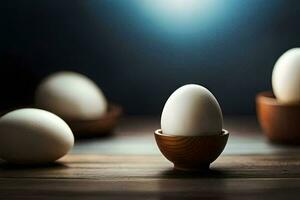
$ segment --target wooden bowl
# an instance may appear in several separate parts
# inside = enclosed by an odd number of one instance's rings
[[[107,113],[102,117],[98,119],[94,120],[82,120],[70,121],[66,120],[67,124],[69,125],[73,132],[75,137],[80,138],[97,137],[106,136],[112,133],[112,132],[116,125],[119,120],[119,119],[122,114],[122,109],[119,105],[110,104]]]
[[[276,100],[272,92],[261,92],[256,97],[256,104],[257,110],[258,120],[262,128],[268,139],[272,142],[286,144],[300,144],[300,104],[283,104]]]
[[[191,171],[195,171],[208,169],[210,164],[221,154],[227,142],[229,134],[227,130],[222,130],[222,134],[207,136],[179,136],[167,135],[162,133],[161,129],[157,129],[154,134],[157,144],[162,154],[170,161],[174,163],[174,168],[180,170]]]

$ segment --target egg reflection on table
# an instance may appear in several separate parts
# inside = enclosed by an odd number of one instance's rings
[[[169,98],[164,106],[161,118],[161,129],[164,134],[173,135],[193,136],[198,135],[209,135],[220,134],[222,131],[223,121],[221,109],[216,99],[210,91],[203,87],[199,85],[194,84],[190,84],[181,87],[174,92]]]
[[[272,75],[272,82],[273,90],[274,94],[279,101],[283,103],[291,104],[296,103],[300,103],[300,48],[293,48],[284,53],[277,61],[274,67]]]
[[[72,132],[68,125],[59,117],[47,111],[41,110],[39,109],[27,108],[13,111],[6,114],[0,118],[0,158],[9,162],[19,164],[43,164],[55,161],[66,154],[73,146],[74,142],[74,137]]]
[[[103,116],[106,112],[108,107],[106,98],[100,88],[91,80],[85,76],[81,74],[73,72],[66,71],[62,72],[58,72],[51,75],[44,79],[37,89],[36,91],[35,100],[36,107],[50,111],[56,114],[66,120],[92,120],[97,119]]]

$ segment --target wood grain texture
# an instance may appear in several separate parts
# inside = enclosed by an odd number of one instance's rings
[[[77,155],[69,155],[60,160],[61,165],[35,168],[24,168],[7,165],[3,163],[0,166],[0,193],[2,199],[18,198],[23,199],[25,198],[32,199],[59,197],[63,199],[99,198],[116,199],[120,198],[131,199],[147,198],[151,199],[172,198],[178,199],[185,198],[196,198],[239,199],[241,194],[245,198],[278,199],[285,198],[287,194],[290,198],[295,197],[300,194],[300,158],[298,154],[296,155],[275,155],[265,156],[259,155],[237,156],[221,156],[213,164],[210,170],[194,173],[186,173],[172,170],[172,164],[160,156],[125,156]]]
[[[300,193],[300,149],[265,145],[264,149],[272,147],[272,151],[264,151],[265,153],[248,153],[257,152],[255,148],[264,143],[260,135],[259,129],[254,120],[243,119],[242,123],[239,119],[232,119],[226,126],[234,133],[230,135],[229,142],[231,146],[237,145],[238,149],[248,148],[247,153],[239,154],[236,150],[227,154],[223,154],[211,165],[210,170],[187,173],[173,170],[173,164],[167,160],[159,153],[149,154],[127,154],[126,151],[130,152],[129,146],[125,146],[120,150],[125,154],[118,154],[119,151],[111,151],[105,148],[95,149],[98,144],[91,141],[83,141],[84,145],[78,149],[77,153],[72,153],[62,158],[55,164],[50,166],[26,167],[15,166],[0,162],[0,199],[6,200],[13,199],[89,199],[222,199],[299,199]],[[128,121],[124,120],[122,125],[117,129],[116,138],[105,139],[107,144],[111,144],[115,148],[124,140],[132,141],[131,146],[141,141],[134,138],[145,137],[146,142],[141,144],[141,148],[150,140],[147,134],[152,134],[157,127],[156,121],[150,120],[148,124],[142,120],[135,120],[131,119]],[[89,143],[96,146],[89,150]],[[256,136],[261,142],[254,142]],[[236,140],[237,135],[244,136]],[[115,144],[115,140],[121,141]],[[155,145],[154,140],[151,144]]]
[[[154,134],[157,144],[162,154],[170,161],[174,163],[174,168],[178,170],[189,171],[205,170],[208,169],[210,164],[220,155],[224,148],[227,142],[229,134],[225,129],[221,134],[216,135],[204,136],[182,136],[166,135],[162,133],[161,129],[157,129]]]

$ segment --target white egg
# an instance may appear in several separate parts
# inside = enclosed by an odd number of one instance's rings
[[[163,134],[183,136],[211,135],[218,134],[222,133],[223,120],[222,113],[219,105],[216,99],[210,91],[203,87],[199,85],[194,84],[190,84],[181,87],[174,92],[169,98],[164,106],[161,118],[161,128]]]
[[[37,109],[28,108],[24,109],[21,109],[10,112],[0,118],[0,158],[9,162],[21,164],[40,164],[54,161],[65,155],[72,147],[74,143],[74,137],[72,132],[68,125],[59,117],[47,111]]]
[[[278,100],[284,103],[300,103],[300,48],[293,48],[284,53],[278,60],[275,65],[273,70],[272,77],[272,85],[274,94]]]
[[[107,109],[107,102],[105,97],[99,87],[91,80],[85,76],[78,73],[72,72],[58,72],[47,77],[39,86],[36,91],[35,99],[35,103],[38,108],[44,109],[52,112],[56,114],[66,120],[89,120],[98,119],[106,113]]]

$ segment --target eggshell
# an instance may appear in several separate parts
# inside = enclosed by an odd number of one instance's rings
[[[107,109],[107,102],[105,97],[99,87],[95,83],[85,76],[78,73],[72,72],[58,72],[47,77],[39,86],[36,91],[35,99],[35,103],[38,108],[44,109],[52,112],[56,114],[66,120],[89,120],[98,119],[106,113]]]
[[[284,103],[291,104],[296,103],[300,103],[300,48],[293,48],[284,53],[278,60],[275,65],[273,70],[272,77],[272,85],[274,94],[278,100]]]
[[[74,137],[72,132],[68,125],[59,117],[47,111],[37,109],[28,108],[24,109],[21,109],[10,112],[0,118],[0,158],[12,163],[23,164],[41,164],[55,161],[66,154],[72,147],[74,143]]]
[[[163,134],[182,136],[212,135],[217,134],[221,134],[222,130],[223,119],[221,110],[219,105],[216,99],[210,91],[203,87],[199,85],[194,84],[190,84],[181,87],[174,92],[169,98],[164,106],[161,118],[161,127]]]

